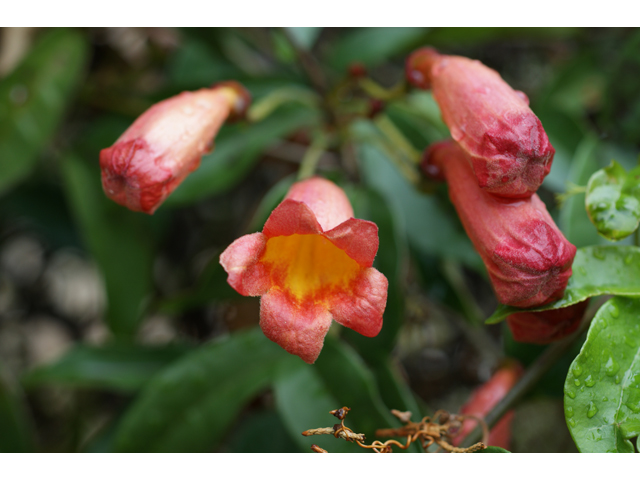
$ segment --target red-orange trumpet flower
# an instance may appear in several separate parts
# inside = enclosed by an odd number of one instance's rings
[[[382,326],[382,317],[386,304],[388,284],[386,277],[372,267],[379,243],[377,226],[372,222],[353,218],[353,210],[344,192],[330,181],[316,177],[294,184],[283,201],[270,215],[261,233],[246,235],[233,242],[221,255],[220,261],[228,275],[228,283],[241,294],[247,296],[261,296],[260,326],[267,337],[291,353],[299,356],[307,363],[315,363],[333,319],[367,337],[377,336]]]
[[[483,419],[506,395],[518,381],[524,372],[522,368],[516,361],[510,361],[495,372],[489,380],[474,391],[471,397],[461,408],[460,413],[464,415],[473,415]],[[514,411],[510,410],[494,425],[489,434],[488,444],[509,450],[511,439],[511,425],[514,415]],[[457,446],[476,426],[477,422],[473,420],[466,420],[458,435],[453,440],[453,444]]]
[[[580,324],[588,304],[588,299],[577,304],[554,310],[550,310],[538,312],[522,312],[509,315],[507,318],[508,325],[515,341],[524,343],[547,344],[559,340],[568,336],[577,330]]]
[[[426,153],[422,168],[432,176],[434,167],[445,177],[449,187],[449,196],[456,209],[464,227],[485,265],[498,300],[503,304],[525,308],[542,305],[561,298],[572,273],[571,267],[577,248],[567,241],[553,221],[544,204],[537,195],[522,200],[509,200],[492,195],[479,188],[466,154],[459,145],[449,140],[433,145]]]
[[[202,155],[210,149],[214,138],[225,120],[232,115],[241,115],[251,101],[248,92],[236,82],[224,82],[213,87],[191,92],[185,92],[155,104],[141,115],[118,139],[113,146],[102,150],[100,154],[100,165],[102,172],[102,183],[105,194],[115,202],[132,210],[152,214],[189,173],[198,168]]]
[[[496,72],[477,61],[463,57],[442,55],[432,48],[423,48],[414,52],[408,59],[406,65],[406,74],[409,81],[419,88],[431,89],[453,138],[470,157],[479,185],[488,192],[510,198],[525,198],[534,194],[550,170],[555,150],[551,145],[539,119],[530,109],[528,99],[524,93],[513,90]]]

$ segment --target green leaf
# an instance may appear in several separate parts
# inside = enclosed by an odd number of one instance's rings
[[[0,365],[0,452],[5,453],[12,453],[35,452],[35,447],[33,437],[33,433],[26,409],[26,401],[22,398],[20,393],[16,386],[11,383],[1,363]]]
[[[588,298],[601,295],[619,295],[629,297],[640,297],[640,248],[633,246],[592,246],[578,249],[572,267],[573,273],[568,283],[563,297],[557,301],[538,307],[526,309],[502,305],[484,322],[490,324],[498,323],[505,319],[509,314],[525,311],[546,311],[566,307],[580,302]]]
[[[377,383],[381,396],[386,406],[401,411],[411,411],[415,419],[431,413],[419,405],[411,389],[399,370],[399,368],[394,359],[390,358],[385,362],[380,362],[371,367]]]
[[[263,230],[262,229],[271,213],[282,201],[290,188],[296,180],[295,175],[290,175],[279,181],[265,194],[256,210],[248,228],[248,233],[252,233]]]
[[[182,358],[153,377],[137,399],[125,414],[116,437],[115,447],[117,451],[134,452],[209,452],[220,442],[237,415],[249,400],[269,385],[279,362],[288,357],[287,353],[274,343],[269,341],[258,328],[235,334],[225,340],[209,344]]]
[[[103,275],[108,296],[107,318],[110,329],[118,336],[125,338],[134,337],[140,322],[144,299],[150,294],[152,287],[152,268],[155,247],[150,226],[151,219],[143,214],[132,212],[110,200],[104,195],[100,181],[100,173],[97,166],[93,167],[73,155],[67,155],[62,161],[62,169],[68,201],[90,252],[97,263]]]
[[[428,30],[424,28],[413,27],[409,28],[400,27],[394,28],[377,27],[375,28],[365,28],[351,29],[331,48],[328,63],[338,71],[344,71],[352,63],[361,63],[367,66],[374,66],[380,64],[395,55],[405,52],[412,47],[419,46],[421,39]]]
[[[609,166],[594,173],[588,182],[585,202],[587,211],[592,222],[602,236],[610,240],[616,241],[626,237],[631,234],[637,229],[640,222],[640,166],[627,173],[619,163],[613,160]]]
[[[234,125],[228,126],[217,136],[215,150],[209,155],[203,157],[201,166],[194,172],[188,176],[166,201],[164,205],[180,205],[189,204],[211,195],[223,193],[238,184],[253,167],[264,150],[281,138],[296,130],[315,125],[319,119],[319,113],[315,110],[297,106],[293,107],[281,108],[262,122],[251,125]]]
[[[194,348],[187,345],[171,345],[156,347],[127,344],[113,344],[99,347],[87,345],[78,345],[53,364],[42,366],[26,374],[23,380],[23,384],[28,387],[38,386],[44,384],[54,384],[80,388],[94,388],[119,391],[128,393],[141,390],[153,375]]]
[[[640,299],[614,297],[605,303],[599,310],[593,320],[581,351],[572,364],[566,377],[564,399],[565,415],[570,432],[580,452],[634,452],[630,439],[640,435],[640,323],[637,316],[640,311]]]
[[[329,391],[314,366],[306,364],[296,357],[290,356],[281,362],[273,384],[276,408],[291,437],[303,452],[310,452],[311,445],[315,444],[330,452],[358,452],[363,451],[360,447],[329,435],[322,435],[306,437],[301,434],[305,430],[332,426],[339,421],[328,412],[344,406]],[[349,414],[347,420],[347,426],[352,425],[349,421]]]
[[[39,155],[51,139],[62,119],[69,102],[77,92],[77,88],[82,78],[87,55],[86,39],[76,31],[64,29],[52,29],[42,36],[20,65],[0,83],[0,175],[0,194],[26,177],[35,165]]]
[[[511,452],[503,448],[494,446],[489,446],[485,449],[473,453],[511,453]]]
[[[292,439],[276,411],[272,410],[252,412],[248,414],[234,426],[232,433],[226,441],[221,450],[225,452],[242,453],[297,453],[301,451],[298,445]]]

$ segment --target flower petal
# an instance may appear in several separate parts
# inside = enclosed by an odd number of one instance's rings
[[[315,177],[295,183],[290,189],[285,198],[301,202],[308,206],[313,212],[318,222],[324,231],[330,230],[352,217],[354,213],[348,198],[342,189],[330,181],[319,177]]]
[[[266,237],[261,233],[253,233],[255,234],[246,235],[233,242],[220,256],[220,263],[228,274],[228,283],[239,293],[246,296],[257,296],[266,293],[270,287],[270,280],[269,275],[264,265],[258,263],[266,247]]]
[[[547,344],[559,340],[568,336],[578,329],[588,304],[588,300],[564,308],[539,312],[522,312],[508,316],[507,321],[515,341],[524,343],[543,344]]]
[[[298,356],[307,363],[314,363],[322,349],[325,337],[331,325],[331,315],[324,305],[310,302],[297,303],[287,294],[277,289],[273,289],[261,298],[260,325],[265,335],[290,353]]]
[[[362,266],[367,268],[372,266],[379,246],[378,229],[377,225],[373,222],[351,218],[341,224],[325,233],[325,237],[329,239],[332,243],[345,252],[351,258],[357,262]]]
[[[299,201],[289,199],[285,199],[272,212],[264,226],[262,233],[268,238],[298,234],[302,235],[309,234],[322,234],[322,229],[310,207]]]
[[[337,322],[367,337],[374,337],[379,333],[382,327],[383,315],[386,306],[388,282],[385,276],[374,268],[366,268],[354,282],[353,292],[342,291],[333,295],[329,310]]]

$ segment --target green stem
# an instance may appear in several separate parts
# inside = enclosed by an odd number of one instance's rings
[[[413,146],[405,136],[386,115],[380,114],[374,119],[374,123],[377,127],[397,149],[401,151],[403,155],[407,157],[413,164],[419,164],[422,157],[421,152],[414,148]]]
[[[319,160],[324,153],[327,145],[327,140],[323,135],[319,135],[310,145],[301,161],[301,165],[298,172],[298,180],[302,180],[314,176]]]
[[[359,80],[359,85],[366,94],[373,98],[385,101],[389,101],[402,97],[406,92],[406,86],[405,82],[401,82],[389,89],[383,87],[368,77],[364,77]]]
[[[263,120],[267,117],[283,104],[292,103],[299,103],[315,107],[319,105],[321,101],[320,97],[312,91],[297,87],[284,87],[271,92],[260,100],[254,103],[249,109],[246,117],[253,122],[258,122]]]

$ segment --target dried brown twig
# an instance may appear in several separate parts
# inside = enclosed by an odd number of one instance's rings
[[[365,434],[357,433],[344,425],[344,419],[350,410],[348,407],[343,407],[329,412],[342,422],[329,427],[306,430],[301,434],[305,436],[320,435],[330,435],[355,443],[363,448],[370,449],[377,453],[392,453],[392,445],[404,450],[408,449],[412,443],[419,442],[425,452],[434,443],[438,445],[438,451],[442,450],[453,453],[470,453],[485,449],[488,435],[488,428],[483,420],[474,416],[454,415],[442,410],[437,411],[432,418],[425,416],[417,423],[411,421],[412,412],[401,412],[397,410],[391,410],[392,414],[405,424],[399,428],[378,429],[375,436],[406,438],[405,444],[393,439],[385,441],[375,440],[369,445],[365,444]],[[485,443],[479,442],[467,448],[456,447],[451,444],[451,437],[461,429],[463,423],[466,418],[471,418],[479,422],[483,430]],[[327,453],[327,451],[313,444],[312,451],[320,453]]]

